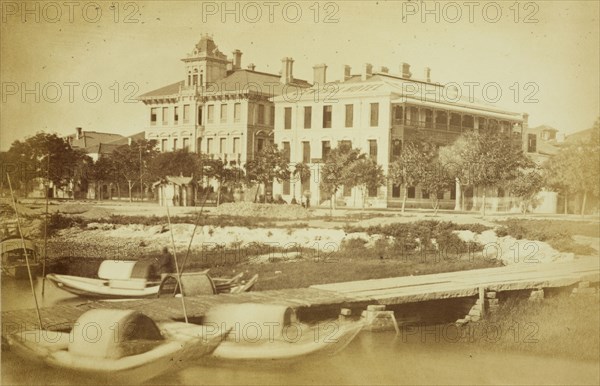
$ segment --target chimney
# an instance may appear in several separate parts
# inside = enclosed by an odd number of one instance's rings
[[[316,85],[324,85],[326,82],[326,75],[327,65],[325,64],[318,64],[314,66],[313,67],[314,75],[313,79],[313,83]]]
[[[78,140],[82,138],[83,134],[82,129],[81,127],[76,127],[76,139],[78,139]]]
[[[410,64],[406,63],[402,63],[401,66],[401,76],[408,79],[411,78],[410,68]]]
[[[280,61],[282,61],[281,82],[281,83],[286,84],[291,83],[293,80],[293,64],[294,60],[290,57],[285,57]]]
[[[255,71],[255,69],[256,67],[254,63],[250,63],[247,67],[247,69],[251,71]]]
[[[389,73],[389,68],[384,66],[381,66],[380,71],[382,73],[387,73],[385,74]]]
[[[428,67],[426,67],[424,72],[425,80],[426,82],[430,83],[431,81],[431,69]]]
[[[233,60],[228,60],[226,67],[226,69],[228,72],[233,70]]]
[[[366,80],[372,75],[372,65],[369,63],[365,63],[363,69],[363,71],[361,75],[361,80],[365,81]]]
[[[343,70],[344,68],[344,74],[343,79],[344,81],[349,79],[351,76],[351,66],[347,65],[344,65]]]
[[[237,49],[232,52],[233,58],[233,70],[237,70],[241,69],[241,62],[242,52],[238,49]]]

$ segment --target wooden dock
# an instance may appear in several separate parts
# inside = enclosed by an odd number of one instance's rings
[[[309,288],[276,290],[235,294],[208,295],[184,298],[190,322],[200,321],[206,311],[217,304],[232,303],[257,303],[286,305],[296,309],[300,317],[317,314],[330,316],[339,313],[340,308],[364,309],[369,304],[397,305],[434,300],[471,297],[477,295],[480,288],[498,292],[548,288],[571,287],[581,282],[600,283],[600,260],[596,258],[582,258],[577,260],[551,263],[524,263],[501,267],[425,275],[356,281],[313,286]],[[90,309],[103,308],[133,309],[141,311],[157,321],[184,320],[180,298],[160,298],[125,301],[82,301],[78,304],[58,305],[40,309],[44,328],[52,330],[68,330],[81,314]],[[2,311],[2,336],[20,331],[37,328],[37,317],[34,309]]]

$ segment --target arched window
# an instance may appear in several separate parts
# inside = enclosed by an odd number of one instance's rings
[[[198,70],[196,69],[194,69],[193,79],[193,83],[191,84],[196,85],[198,84]]]

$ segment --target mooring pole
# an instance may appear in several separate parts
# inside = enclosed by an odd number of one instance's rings
[[[191,238],[188,246],[187,251],[182,264],[181,271],[183,273],[191,248],[192,242],[195,235],[196,230],[198,226],[198,223],[202,213],[205,204],[208,197],[208,194],[206,194],[199,212],[197,214]]]
[[[180,288],[181,296],[181,300],[185,323],[188,323],[188,319],[186,309],[184,298],[184,290],[181,284],[181,272],[180,274],[177,258],[176,250],[173,233],[168,205],[168,202],[166,206],[167,210],[167,214],[168,222],[171,238],[174,257],[177,277],[178,279],[178,284]]]
[[[47,232],[48,218],[49,192],[48,194],[49,186],[49,177],[50,157],[50,153],[48,153],[47,160],[47,183],[45,191],[45,196],[46,200],[45,205],[45,210],[44,233],[44,255],[42,271],[42,297],[44,297],[45,293],[46,266],[47,256]]]
[[[28,255],[20,222],[20,218],[17,209],[14,194],[12,187],[10,177],[8,172],[7,174],[7,178],[9,185],[10,191],[14,209],[17,221],[17,225],[21,240],[24,253],[30,282],[32,294],[35,302],[36,310],[38,318],[40,330],[43,329],[43,326],[36,294],[35,292]]]

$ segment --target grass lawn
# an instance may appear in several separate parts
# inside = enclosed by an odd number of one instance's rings
[[[597,362],[600,355],[600,335],[598,329],[600,322],[600,303],[597,295],[577,296],[572,297],[565,293],[547,298],[540,302],[531,302],[522,298],[509,298],[502,302],[497,312],[489,315],[477,330],[484,331],[482,338],[477,340],[478,344],[484,351],[489,349],[510,352],[518,351],[528,353],[562,357],[574,360],[588,360]]]

